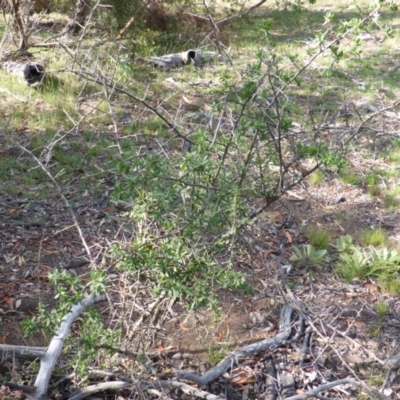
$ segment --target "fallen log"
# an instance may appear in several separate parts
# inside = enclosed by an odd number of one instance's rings
[[[38,358],[41,359],[43,358],[46,352],[47,347],[38,347],[22,346],[14,345],[0,344],[0,359],[6,359],[11,361],[15,358],[22,360],[33,360]]]
[[[168,69],[181,67],[192,63],[197,67],[203,67],[205,63],[209,61],[214,57],[218,55],[216,52],[196,50],[190,50],[178,53],[174,53],[161,56],[156,56],[144,59],[140,58],[138,59],[162,68]]]
[[[40,64],[32,62],[27,64],[25,63],[11,61],[7,61],[2,64],[3,69],[7,72],[14,75],[22,77],[25,81],[27,85],[32,87],[37,86],[41,83],[45,75],[45,71],[44,67]]]

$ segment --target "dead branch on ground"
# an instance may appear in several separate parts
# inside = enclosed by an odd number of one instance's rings
[[[47,350],[41,360],[39,372],[35,381],[34,387],[29,392],[26,388],[22,389],[27,393],[32,394],[32,399],[37,400],[46,398],[50,379],[54,368],[62,350],[66,338],[69,333],[72,324],[86,309],[88,307],[95,302],[106,299],[104,296],[96,296],[93,294],[84,299],[79,303],[72,306],[71,311],[65,316],[56,333],[52,339]],[[12,387],[9,383],[4,383],[5,386]]]
[[[291,331],[291,317],[294,309],[289,305],[284,305],[281,311],[278,334],[274,338],[267,339],[248,345],[226,357],[218,364],[203,375],[201,376],[195,373],[189,372],[177,372],[178,379],[183,379],[195,382],[199,385],[204,386],[214,381],[238,363],[239,360],[245,358],[253,356],[268,349],[274,349],[278,348],[289,338]]]
[[[120,390],[128,387],[131,383],[124,381],[113,381],[111,382],[103,382],[88,386],[74,393],[70,396],[68,400],[81,400],[87,397],[97,393],[102,392],[106,390]]]
[[[14,359],[14,357],[18,359],[25,360],[43,359],[46,352],[46,347],[38,347],[24,346],[14,345],[0,344],[0,357],[2,360],[7,359]]]
[[[314,397],[324,390],[327,390],[340,385],[349,385],[357,387],[365,390],[368,394],[374,398],[377,398],[385,400],[389,400],[390,398],[377,391],[370,389],[368,386],[361,382],[351,378],[347,378],[332,382],[319,386],[316,388],[304,393],[286,398],[286,400],[301,400],[309,398]]]

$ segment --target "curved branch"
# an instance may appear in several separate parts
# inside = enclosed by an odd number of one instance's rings
[[[370,389],[367,385],[352,378],[347,378],[328,383],[320,386],[307,392],[303,393],[299,395],[296,395],[286,398],[286,400],[303,400],[311,397],[315,397],[320,392],[337,386],[347,384],[358,387],[364,389],[367,393],[375,398],[379,398],[385,400],[389,400],[390,398],[377,391]]]
[[[196,383],[201,386],[205,386],[218,378],[238,363],[239,360],[251,356],[253,356],[270,348],[274,349],[279,347],[289,338],[291,331],[291,317],[293,310],[292,306],[284,305],[282,308],[280,318],[280,326],[278,334],[272,338],[263,340],[246,346],[225,358],[218,364],[203,375],[201,376],[195,373],[187,372],[177,372],[177,378],[191,381]]]
[[[165,387],[172,388],[177,388],[186,394],[207,400],[225,400],[225,398],[218,396],[202,390],[193,387],[189,385],[182,382],[172,381],[159,381],[155,386]]]
[[[72,394],[67,400],[81,400],[96,393],[102,392],[106,390],[118,390],[123,389],[131,385],[131,384],[125,381],[115,381],[111,382],[103,382],[93,385],[86,387],[79,391]]]
[[[64,342],[70,330],[72,324],[85,310],[88,307],[96,301],[104,300],[105,296],[96,296],[93,294],[71,307],[71,311],[65,316],[63,321],[60,325],[55,335],[52,339],[48,348],[41,362],[41,366],[34,385],[36,389],[34,399],[40,399],[46,396],[50,378],[56,363],[61,353]]]

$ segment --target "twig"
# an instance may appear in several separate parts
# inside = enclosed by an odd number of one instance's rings
[[[9,388],[21,390],[30,395],[29,399],[38,400],[45,399],[49,386],[49,381],[56,363],[60,355],[66,338],[70,330],[72,324],[85,310],[88,307],[95,302],[100,301],[105,299],[105,296],[96,296],[92,294],[79,303],[72,306],[71,311],[65,316],[58,329],[51,341],[48,348],[40,356],[41,360],[39,372],[35,381],[34,387],[17,385],[5,382],[3,384]],[[19,348],[23,346],[15,346]]]
[[[302,72],[310,66],[312,62],[327,50],[344,39],[346,37],[353,31],[357,28],[352,27],[340,35],[323,47],[315,54],[311,57],[309,61],[301,68],[298,71],[286,84],[288,86],[297,79]],[[356,25],[360,26],[373,17],[376,13],[380,6],[378,6]]]
[[[56,187],[62,199],[66,205],[70,213],[73,220],[75,226],[79,234],[82,243],[89,258],[91,259],[91,253],[79,224],[76,218],[76,216],[71,206],[65,196],[60,186],[56,180],[53,176],[44,165],[31,151],[24,147],[19,144],[16,145],[30,155],[37,163],[50,179]]]
[[[107,78],[103,76],[95,76],[89,73],[84,73],[80,71],[72,70],[68,69],[64,69],[64,71],[72,73],[88,81],[109,87],[118,92],[124,94],[130,98],[144,105],[148,109],[156,115],[164,122],[165,122],[172,131],[179,137],[193,145],[193,141],[188,138],[184,135],[177,129],[176,125],[172,123],[154,107],[152,106],[143,99],[141,99],[131,93],[120,87],[114,84],[108,82]]]
[[[274,365],[271,361],[267,367],[266,375],[267,373],[266,382],[266,390],[264,396],[264,400],[274,400],[276,399],[278,395],[277,384],[277,373]]]
[[[170,397],[166,396],[162,393],[159,391],[155,389],[146,389],[146,392],[152,395],[154,395],[163,400],[173,400]]]
[[[38,359],[36,358],[42,359],[44,356],[46,351],[46,347],[38,347],[20,346],[14,345],[0,344],[0,353],[1,359],[12,357],[15,357],[21,359]]]
[[[370,396],[374,396],[378,398],[386,400],[390,400],[390,398],[370,388],[365,384],[354,379],[350,378],[346,378],[325,384],[318,387],[302,394],[289,397],[284,400],[301,400],[309,398],[314,396],[322,391],[330,389],[336,386],[348,384],[354,386],[364,389]]]
[[[93,294],[91,295],[72,307],[70,312],[65,316],[63,321],[60,325],[55,335],[52,339],[48,348],[41,362],[41,365],[34,386],[36,388],[35,395],[35,399],[41,399],[47,392],[51,375],[59,356],[60,355],[66,338],[70,330],[72,324],[85,310],[88,307],[95,302],[106,299],[104,296],[96,296]]]
[[[183,379],[195,382],[199,385],[204,386],[210,383],[218,378],[238,363],[238,360],[249,357],[271,348],[278,348],[287,340],[291,332],[291,317],[293,310],[292,306],[284,305],[282,308],[280,318],[280,326],[278,334],[274,338],[267,339],[248,345],[228,356],[202,376],[195,373],[187,372],[177,372],[178,379]]]
[[[67,400],[80,400],[96,393],[102,392],[106,390],[113,390],[113,391],[122,389],[126,388],[132,384],[125,381],[114,381],[112,382],[103,382],[86,387],[73,394]]]
[[[183,392],[191,396],[195,396],[206,400],[225,400],[225,399],[219,396],[210,393],[193,387],[189,385],[182,382],[172,381],[159,381],[158,383],[157,381],[157,386],[172,388],[177,388]]]

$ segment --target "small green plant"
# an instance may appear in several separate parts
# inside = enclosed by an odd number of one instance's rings
[[[182,299],[190,309],[207,306],[217,311],[218,299],[216,291],[221,288],[239,289],[248,292],[252,290],[244,275],[232,269],[230,264],[222,265],[216,261],[216,255],[229,244],[245,214],[245,208],[240,195],[242,189],[233,183],[232,176],[238,172],[229,163],[221,164],[216,157],[211,157],[211,152],[208,131],[199,130],[191,137],[195,144],[194,148],[182,157],[167,158],[162,155],[156,154],[126,160],[122,157],[116,161],[117,174],[122,179],[114,186],[113,196],[119,200],[134,199],[132,209],[127,217],[143,228],[136,234],[129,251],[116,245],[111,250],[117,261],[117,268],[132,274],[139,271],[156,293],[163,292],[172,297]],[[252,178],[244,166],[240,168],[238,182],[243,186],[248,184],[248,179]],[[218,185],[219,190],[209,191],[206,185]],[[238,142],[244,137],[238,134]],[[196,250],[192,247],[196,242]]]
[[[385,231],[381,228],[372,228],[374,229],[369,229],[363,232],[362,233],[361,237],[361,241],[364,245],[381,246],[385,245],[387,242],[387,236]]]
[[[369,329],[371,335],[377,338],[380,334],[382,329],[383,323],[384,318],[385,318],[389,311],[389,308],[387,304],[381,301],[378,301],[375,306],[375,311],[376,311],[378,315],[378,320],[373,323]]]
[[[381,181],[381,177],[376,173],[378,172],[372,172],[366,176],[365,180],[365,184],[368,188],[368,193],[372,196],[378,196],[380,192],[380,190],[379,185]]]
[[[387,155],[387,159],[389,162],[398,163],[400,160],[400,145],[398,142],[395,147],[389,151],[388,151]]]
[[[385,169],[378,169],[375,171],[379,176],[384,177],[391,177],[395,178],[399,177],[400,173],[400,172],[398,169],[392,168],[389,168]]]
[[[397,294],[400,293],[400,278],[395,275],[387,277],[384,277],[378,281],[379,287],[380,287],[382,291],[388,292],[393,294]]]
[[[389,211],[393,211],[399,208],[400,208],[400,198],[399,194],[396,189],[388,192],[384,195],[384,202],[385,206]]]
[[[389,312],[389,308],[387,304],[386,303],[382,301],[378,301],[375,305],[375,309],[380,318],[384,318],[388,313]]]
[[[217,364],[228,355],[230,350],[230,346],[226,345],[222,346],[212,346],[208,347],[207,352],[207,357],[210,364],[211,365],[215,365]]]
[[[376,173],[371,173],[367,175],[365,179],[365,184],[369,186],[374,186],[379,184],[381,179],[380,178]]]
[[[86,291],[99,295],[104,293],[106,288],[107,280],[105,273],[101,270],[94,270],[90,272],[91,283],[84,285],[79,278],[71,274],[67,270],[58,271],[56,270],[48,275],[49,281],[52,283],[56,290],[55,298],[59,300],[58,306],[50,311],[44,305],[40,303],[38,307],[38,315],[33,317],[26,318],[21,324],[24,331],[25,335],[30,336],[39,330],[48,338],[54,335],[64,318],[70,311],[72,306],[77,304],[83,297]],[[94,308],[88,308],[83,315],[84,317],[80,319],[80,335],[69,335],[64,347],[64,350],[73,352],[72,362],[76,366],[75,370],[81,377],[86,374],[92,360],[99,356],[99,351],[95,347],[101,345],[110,346],[117,346],[121,336],[121,331],[117,329],[108,329],[103,327],[101,314]]]
[[[327,249],[329,244],[329,241],[330,237],[328,232],[322,229],[317,228],[315,229],[310,228],[306,231],[310,244],[319,250],[322,249]]]
[[[328,250],[322,249],[317,249],[311,245],[303,245],[301,250],[297,247],[293,245],[293,251],[296,253],[289,259],[292,261],[301,264],[305,266],[314,267],[312,266],[322,265],[325,261],[325,257]]]
[[[382,329],[382,323],[381,321],[377,321],[370,326],[368,330],[371,336],[374,337],[379,337],[380,334]]]
[[[374,277],[387,284],[398,272],[400,268],[400,254],[395,250],[390,251],[385,247],[378,249],[372,246],[365,248],[361,248],[355,245],[345,244],[342,241],[341,246],[341,250],[339,250],[339,259],[337,267],[337,272],[345,278],[349,282],[356,278]]]
[[[372,186],[368,188],[368,193],[372,196],[378,196],[380,192],[380,188],[377,186]]]
[[[319,143],[309,144],[298,143],[296,150],[297,155],[307,158],[312,158],[318,161],[326,167],[335,167],[338,171],[342,171],[346,164],[346,160],[344,159],[343,154],[339,154],[331,150],[327,145]]]
[[[384,381],[384,377],[383,375],[378,373],[378,371],[375,373],[378,375],[371,375],[368,380],[370,385],[374,387],[379,387],[383,385]],[[366,400],[371,398],[367,397]]]
[[[353,238],[349,235],[339,237],[336,241],[336,244],[332,246],[337,249],[338,252],[348,252],[352,249],[354,245],[353,242]]]
[[[320,170],[318,169],[311,174],[308,179],[308,183],[312,186],[317,186],[323,182],[325,177],[324,173]]]
[[[357,186],[361,184],[362,182],[361,178],[353,173],[349,171],[342,171],[339,175],[343,183]]]

